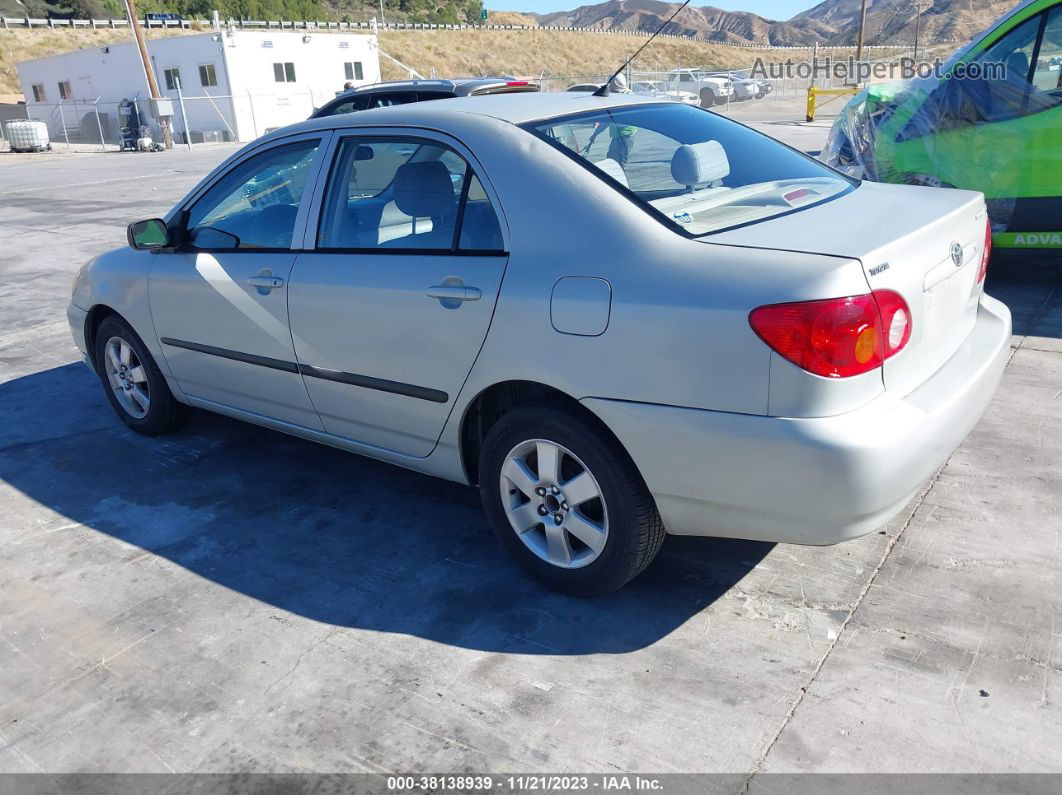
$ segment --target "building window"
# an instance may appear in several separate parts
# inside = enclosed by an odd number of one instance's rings
[[[296,82],[294,63],[288,62],[286,63],[274,63],[273,65],[275,82]]]
[[[345,76],[346,80],[364,80],[362,62],[348,62],[344,64]]]
[[[216,75],[215,66],[212,62],[211,64],[198,65],[200,82],[203,87],[215,87],[218,85]]]
[[[179,87],[181,87],[181,80],[179,70],[178,68],[169,68],[164,70],[164,79],[167,90],[175,90]]]
[[[46,96],[45,89],[43,84],[35,84],[31,86],[35,103],[36,102],[46,102]]]
[[[73,96],[70,81],[59,81],[58,86],[60,99],[63,100],[71,99]]]

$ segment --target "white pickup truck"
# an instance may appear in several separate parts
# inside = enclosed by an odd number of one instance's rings
[[[666,81],[668,91],[677,90],[689,92],[699,96],[701,107],[711,107],[715,105],[724,103],[734,94],[734,87],[732,81],[724,76],[713,76],[699,68],[681,68],[667,72]]]

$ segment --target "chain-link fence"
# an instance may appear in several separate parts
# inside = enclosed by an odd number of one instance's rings
[[[33,103],[17,106],[17,111],[7,113],[0,127],[0,149],[10,149],[11,132],[7,123],[27,120],[40,122],[45,126],[47,143],[52,150],[87,151],[115,151],[141,149],[166,144],[167,131],[174,147],[249,141],[273,130],[308,118],[314,110],[334,97],[336,92],[305,91],[269,94],[223,95],[184,95],[179,91],[169,96],[173,114],[166,129],[153,115],[151,101],[143,98],[106,102],[95,99],[74,98],[56,103]]]

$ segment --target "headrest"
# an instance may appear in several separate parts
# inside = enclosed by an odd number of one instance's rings
[[[672,157],[671,169],[672,177],[677,183],[687,186],[694,186],[708,184],[725,178],[730,172],[729,162],[725,151],[718,141],[711,140],[700,143],[680,146]]]
[[[420,218],[427,217],[436,218],[454,210],[455,203],[454,188],[450,173],[444,164],[438,161],[424,161],[426,162],[406,163],[399,167],[396,173],[394,184],[394,201],[400,211],[408,216]]]
[[[1006,60],[1007,79],[1016,82],[1025,82],[1028,76],[1030,64],[1029,56],[1024,52],[1019,50],[1009,55]]]
[[[603,172],[626,188],[629,188],[629,183],[625,173],[620,163],[614,159],[608,158],[594,164]]]

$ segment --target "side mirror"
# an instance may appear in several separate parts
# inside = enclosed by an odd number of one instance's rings
[[[155,250],[167,246],[169,242],[169,231],[164,221],[156,218],[131,223],[127,229],[127,237],[130,247],[137,250]]]

